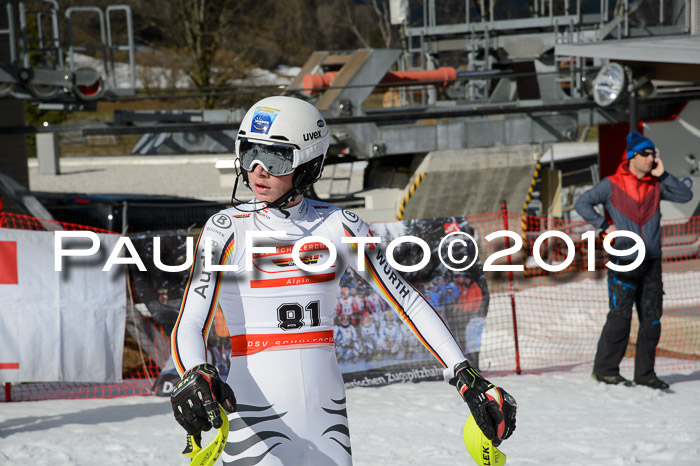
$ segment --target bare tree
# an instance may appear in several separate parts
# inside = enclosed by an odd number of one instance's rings
[[[233,77],[231,63],[226,67],[216,67],[216,57],[222,54],[227,55],[229,60],[235,60],[243,55],[242,50],[231,58],[230,49],[224,51],[220,50],[228,35],[232,16],[245,5],[245,1],[234,2],[222,0],[176,0],[176,22],[181,29],[184,45],[191,62],[187,72],[194,86],[201,89],[209,89],[223,85]],[[216,102],[216,95],[207,95],[199,100],[200,108],[212,108]]]
[[[360,4],[364,6],[371,12],[372,19],[371,23],[375,25],[380,35],[383,48],[391,48],[393,41],[393,32],[390,15],[390,8],[388,0],[361,0]],[[357,17],[357,8],[352,8],[350,0],[343,0],[347,15],[348,22],[347,27],[349,28],[364,47],[370,47],[372,42],[368,33],[371,31],[361,31],[358,25],[360,22]]]

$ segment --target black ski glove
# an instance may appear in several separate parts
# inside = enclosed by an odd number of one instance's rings
[[[208,431],[213,427],[217,429],[221,427],[223,423],[218,405],[220,404],[226,412],[236,412],[236,400],[232,389],[220,377],[215,367],[209,364],[200,364],[190,369],[183,375],[181,380],[174,388],[171,394],[171,401],[174,415],[178,423],[191,435],[195,435],[203,431]]]
[[[504,390],[495,386],[482,377],[466,360],[455,366],[455,376],[448,382],[456,387],[469,408],[477,424],[484,434],[497,446],[505,439],[511,436],[515,428],[517,404],[514,398]]]

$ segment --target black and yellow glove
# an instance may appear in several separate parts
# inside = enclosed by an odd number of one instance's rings
[[[171,402],[174,415],[178,423],[191,435],[196,435],[203,431],[208,431],[213,427],[217,429],[221,427],[223,423],[219,407],[220,404],[226,412],[236,412],[236,401],[233,391],[229,385],[222,381],[215,367],[209,364],[200,364],[190,369],[183,375],[181,380],[174,388],[171,394]]]
[[[456,366],[454,376],[448,383],[455,386],[468,406],[477,424],[484,434],[497,446],[505,439],[511,436],[515,428],[517,404],[514,398],[503,389],[495,386],[482,377],[480,373],[465,360]]]

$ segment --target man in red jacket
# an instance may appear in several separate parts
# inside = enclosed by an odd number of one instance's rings
[[[632,231],[643,239],[645,250],[645,259],[637,268],[628,272],[621,272],[608,269],[609,311],[598,345],[593,368],[593,377],[602,383],[632,385],[619,372],[619,365],[625,353],[630,333],[632,309],[635,302],[640,323],[636,347],[634,380],[636,384],[658,389],[668,389],[669,385],[657,377],[654,369],[656,348],[660,339],[663,291],[662,284],[660,200],[686,203],[692,198],[692,191],[682,182],[666,171],[652,141],[637,132],[628,134],[625,159],[614,175],[607,177],[580,197],[574,207],[583,218],[606,234],[619,230]],[[622,250],[631,248],[635,243],[631,237],[617,237],[614,241],[615,249]],[[637,257],[636,251],[625,257],[611,256],[611,261],[619,265],[631,264]],[[605,218],[594,210],[594,205],[603,204],[613,223],[608,223]]]

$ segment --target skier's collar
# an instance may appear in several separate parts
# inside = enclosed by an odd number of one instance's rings
[[[272,208],[264,208],[259,213],[271,220],[279,221],[290,220],[297,220],[303,218],[309,210],[309,202],[304,196],[299,203],[293,206],[281,209]],[[265,207],[265,204],[257,200],[254,200],[256,207]],[[287,212],[288,216],[283,212],[283,211]]]

